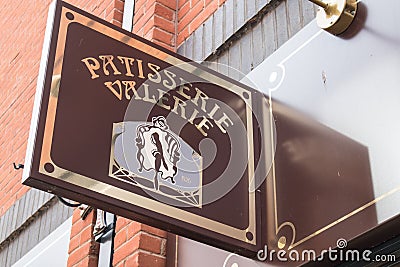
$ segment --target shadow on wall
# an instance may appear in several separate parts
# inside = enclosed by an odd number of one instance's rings
[[[347,30],[343,33],[338,36],[344,39],[350,39],[354,37],[356,35],[364,28],[365,24],[368,14],[367,8],[365,4],[361,2],[358,3],[357,11],[356,15],[353,21]]]

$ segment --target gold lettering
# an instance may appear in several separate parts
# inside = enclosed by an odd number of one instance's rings
[[[144,79],[145,78],[143,72],[143,65],[142,60],[137,59],[136,62],[137,60],[138,66],[138,77],[142,79]]]
[[[108,81],[103,84],[120,100],[122,100],[122,90],[121,81],[117,80],[113,82]],[[113,86],[115,86],[114,85],[115,83],[118,87],[117,91]]]
[[[209,99],[208,95],[201,90],[190,83],[179,77],[174,73],[168,70],[161,70],[161,67],[153,63],[145,62],[150,70],[146,77],[152,82],[166,88],[163,90],[156,87],[150,87],[149,84],[143,83],[139,90],[136,88],[137,80],[123,80],[107,81],[103,83],[119,101],[124,97],[128,100],[135,99],[155,104],[164,109],[169,110],[194,125],[203,136],[207,136],[210,129],[216,125],[222,133],[227,133],[227,128],[233,126],[233,122],[227,114],[222,112],[220,105],[213,103],[207,103]],[[91,79],[99,78],[100,69],[102,68],[104,75],[120,75],[121,73],[115,64],[113,55],[100,55],[97,59],[93,57],[86,57],[81,60],[85,65],[91,75]],[[144,79],[145,78],[142,60],[124,56],[116,56],[118,67],[124,68],[125,76],[132,77],[136,76],[136,71],[133,67],[137,61],[137,77]],[[172,95],[166,91],[175,89],[176,94]],[[200,115],[202,110],[206,116]],[[186,112],[191,116],[187,119]],[[180,84],[177,84],[177,79],[179,79]],[[190,102],[194,104],[186,105]],[[207,111],[207,105],[209,110]]]
[[[142,85],[144,92],[144,98],[143,96],[142,100],[147,102],[154,103],[154,104],[157,103],[157,102],[154,95],[153,94],[151,99],[149,96],[149,85],[144,83]]]
[[[111,55],[100,55],[99,58],[103,60],[103,70],[104,74],[108,76],[109,74],[109,72],[107,68],[110,65],[114,72],[112,73],[115,75],[121,74],[116,67],[113,61],[114,57]]]
[[[94,79],[99,77],[99,75],[95,73],[95,70],[99,70],[100,66],[100,64],[97,59],[96,59],[92,57],[88,57],[81,60],[84,64],[85,64],[91,75],[91,79]],[[90,61],[92,62],[89,62]]]
[[[122,81],[122,84],[125,85],[125,96],[129,101],[131,98],[129,91],[132,91],[135,98],[136,99],[141,99],[141,98],[138,94],[135,88],[136,82],[134,81]]]
[[[170,110],[170,106],[166,105],[163,101],[168,101],[169,99],[164,95],[170,96],[170,94],[161,90],[162,89],[157,89],[159,92],[159,99],[157,103],[157,105],[167,110]]]
[[[196,91],[196,93],[195,97],[191,100],[197,107],[198,105],[198,100],[201,99],[201,108],[205,113],[206,111],[206,101],[208,98],[208,96],[203,92],[196,87],[195,89]]]
[[[163,85],[169,89],[174,89],[176,87],[176,83],[174,79],[172,78],[177,76],[173,73],[167,70],[164,70],[165,75],[167,76],[170,81],[170,83],[166,80],[163,81]]]
[[[210,118],[214,118],[213,117],[218,110],[220,109],[219,105],[215,104],[214,103],[214,107],[208,114],[208,115]]]
[[[126,74],[125,75],[129,77],[133,77],[134,76],[131,71],[131,67],[129,66],[132,66],[135,60],[134,58],[127,57],[121,56],[117,56],[117,57],[121,62],[121,63],[125,65],[126,70]]]
[[[203,115],[203,117],[202,121],[198,124],[195,125],[198,130],[205,136],[209,135],[203,130],[203,126],[206,130],[210,129],[210,127],[214,127],[213,126],[209,120],[205,117]]]
[[[191,86],[193,85],[191,84],[190,83],[186,81],[181,78],[180,77],[181,83],[178,90],[177,89],[177,93],[178,93],[185,98],[189,100],[191,97],[184,92],[184,90],[189,91],[190,91],[191,88],[185,85],[187,85],[187,84]]]
[[[180,116],[184,119],[186,119],[185,113],[185,109],[186,103],[181,99],[175,96],[173,96],[174,100],[175,100],[174,104],[174,108],[172,109],[172,113],[173,112],[179,115],[178,112],[178,107],[180,107],[181,111],[181,112]]]
[[[220,129],[223,133],[226,133],[226,129],[222,126],[222,123],[227,127],[231,125],[233,125],[233,123],[229,117],[224,113],[223,112],[223,116],[220,119],[215,121],[216,124]],[[229,121],[230,125],[228,123]]]
[[[148,67],[155,73],[153,74],[149,73],[148,75],[148,79],[153,82],[158,83],[162,82],[161,81],[161,76],[159,72],[158,71],[160,68],[161,67],[152,63],[148,63]]]

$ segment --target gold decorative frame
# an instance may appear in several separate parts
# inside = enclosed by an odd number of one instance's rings
[[[164,61],[185,71],[196,75],[204,79],[220,86],[238,95],[246,104],[246,113],[248,157],[248,177],[250,185],[254,174],[254,157],[253,138],[252,107],[251,97],[244,97],[252,94],[244,88],[238,86],[210,72],[207,72],[197,67],[149,45],[96,21],[89,18],[62,5],[60,24],[54,66],[52,74],[52,83],[47,110],[42,149],[40,157],[39,172],[47,176],[99,193],[112,197],[116,199],[130,204],[137,205],[144,208],[185,222],[229,237],[253,245],[257,244],[256,223],[256,208],[255,191],[248,192],[249,214],[247,229],[239,229],[189,212],[125,190],[103,182],[98,181],[92,177],[88,177],[65,169],[55,164],[52,160],[51,155],[52,143],[56,114],[60,79],[61,79],[65,45],[69,23],[78,23],[102,34]],[[250,232],[253,237],[250,241],[247,236]]]

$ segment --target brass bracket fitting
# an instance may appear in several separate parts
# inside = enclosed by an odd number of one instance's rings
[[[332,34],[337,35],[342,33],[349,27],[353,20],[356,14],[357,8],[357,0],[331,0],[330,2],[326,2],[319,0],[309,0],[320,7],[318,10],[316,18],[318,26]]]

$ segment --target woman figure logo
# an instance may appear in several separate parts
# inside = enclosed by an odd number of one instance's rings
[[[144,168],[145,171],[155,170],[154,181],[154,187],[157,191],[159,189],[158,180],[158,174],[160,174],[162,179],[171,179],[171,183],[175,184],[174,177],[177,172],[177,168],[176,164],[179,159],[180,155],[179,151],[180,145],[178,141],[169,130],[164,117],[161,116],[152,118],[152,125],[146,124],[139,125],[137,128],[136,144],[138,148],[137,157],[139,164],[138,172],[142,172]]]

